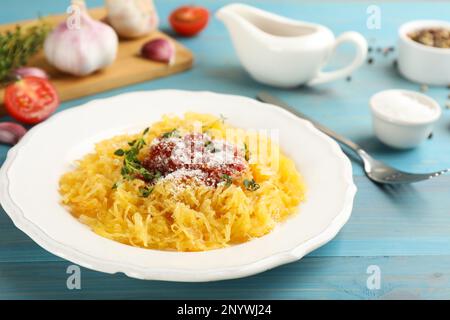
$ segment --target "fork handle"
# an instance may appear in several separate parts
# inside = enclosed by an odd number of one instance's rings
[[[276,98],[265,92],[262,92],[257,95],[257,99],[263,102],[275,105],[282,108],[291,113],[303,119],[307,120],[313,124],[319,130],[343,144],[352,150],[358,155],[361,156],[360,152],[365,153],[363,149],[359,145],[348,139],[342,136],[330,129],[310,118],[304,114],[298,111],[284,102]]]

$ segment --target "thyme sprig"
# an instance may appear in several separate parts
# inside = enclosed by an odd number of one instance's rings
[[[147,170],[142,164],[138,157],[140,151],[146,144],[144,139],[150,128],[146,128],[143,132],[141,137],[132,141],[128,142],[130,148],[126,150],[122,149],[117,149],[113,154],[120,157],[124,157],[123,161],[123,165],[121,169],[121,175],[123,180],[141,179],[147,182],[151,182],[157,179],[161,176],[161,173],[157,172],[154,173]],[[144,197],[148,197],[153,190],[152,186],[147,185],[147,186],[139,188],[140,196]],[[119,182],[116,182],[112,188],[115,189],[119,186]]]
[[[211,152],[211,153],[215,153],[219,151],[215,148],[215,147],[214,143],[210,140],[209,140],[205,142],[204,145],[205,150]]]
[[[227,174],[223,174],[222,173],[221,178],[225,183],[226,188],[227,187],[231,185],[233,181],[231,176]]]
[[[244,156],[246,161],[249,161],[250,157],[250,152],[248,147],[246,143],[244,143]]]
[[[42,47],[46,37],[51,29],[51,27],[45,22],[41,21],[39,24],[25,28],[19,25],[12,31],[8,31],[0,35],[0,82],[4,84],[12,80],[11,74],[14,70],[27,64],[29,58],[38,52]]]
[[[260,185],[256,183],[254,179],[248,180],[249,179],[245,179],[243,183],[244,183],[245,188],[250,191],[255,191],[259,189],[260,187]]]
[[[162,138],[178,137],[182,137],[181,136],[176,128],[175,128],[171,130],[162,134]]]
[[[150,185],[146,185],[146,186],[139,188],[139,192],[140,196],[145,198],[149,196],[153,191],[154,187]]]

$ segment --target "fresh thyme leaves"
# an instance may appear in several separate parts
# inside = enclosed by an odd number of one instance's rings
[[[249,161],[250,157],[250,153],[248,147],[246,143],[244,143],[244,156],[246,161]]]
[[[125,155],[121,172],[122,177],[127,180],[134,180],[132,179],[140,178],[146,181],[150,181],[153,180],[154,175],[147,170],[147,169],[143,167],[141,163],[137,158],[137,154],[135,151],[129,152],[132,149],[125,151]]]
[[[143,132],[141,137],[130,142],[127,144],[131,147],[127,150],[122,149],[118,149],[113,153],[117,156],[124,157],[123,161],[123,165],[121,171],[122,179],[129,180],[137,179],[141,179],[147,182],[151,182],[161,176],[161,173],[157,172],[153,173],[148,171],[142,164],[138,157],[140,151],[146,144],[144,137],[148,132],[150,128],[146,128]],[[152,185],[140,188],[140,196],[146,197],[150,194],[153,189]],[[118,187],[119,182],[116,182],[112,188],[115,189]]]
[[[223,114],[220,114],[220,120],[223,125],[227,119]]]
[[[176,137],[179,136],[178,131],[177,129],[172,129],[172,130],[167,132],[163,134],[162,135],[163,139],[164,138]]]
[[[249,180],[245,179],[244,181],[244,185],[247,190],[251,191],[255,191],[259,189],[260,187],[260,185],[256,183],[254,179]]]
[[[16,69],[27,64],[29,58],[39,51],[42,47],[45,39],[51,27],[45,22],[40,22],[39,24],[31,27],[24,28],[18,25],[14,31],[10,31],[0,34],[0,82],[6,83],[12,80],[11,73]]]
[[[157,179],[161,177],[162,177],[162,173],[158,171],[155,171],[153,175],[155,179]]]
[[[153,187],[153,186],[148,185],[140,188],[139,189],[139,195],[142,197],[146,198],[152,193],[154,188]]]
[[[115,151],[114,154],[118,156],[122,156],[126,153],[125,152],[123,149],[119,149]]]
[[[226,174],[222,174],[221,177],[222,180],[225,181],[225,186],[230,186],[232,183],[232,179],[230,175]]]
[[[205,142],[204,146],[206,150],[212,152],[210,153],[215,153],[217,151],[214,145],[211,140],[209,140]]]

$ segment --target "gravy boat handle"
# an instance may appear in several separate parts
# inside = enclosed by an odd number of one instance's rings
[[[327,72],[319,71],[316,77],[309,81],[307,84],[311,86],[328,82],[341,78],[348,76],[364,62],[367,56],[367,42],[364,37],[360,34],[356,32],[350,31],[342,34],[337,38],[334,44],[332,52],[334,52],[339,45],[346,42],[353,43],[356,48],[356,55],[352,62],[348,65],[340,69],[333,71]]]

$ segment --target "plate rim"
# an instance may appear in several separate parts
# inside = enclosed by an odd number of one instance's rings
[[[121,272],[132,278],[147,280],[157,280],[187,282],[202,282],[240,278],[256,274],[284,264],[299,260],[312,251],[332,240],[350,218],[357,189],[353,181],[352,166],[350,160],[343,152],[338,143],[314,127],[310,121],[297,117],[288,111],[278,106],[261,102],[245,96],[220,93],[208,91],[197,91],[165,89],[163,90],[151,90],[135,91],[116,95],[109,97],[91,100],[81,105],[60,111],[47,120],[31,128],[22,140],[8,151],[6,159],[0,169],[0,203],[17,228],[26,234],[41,247],[55,255],[69,261],[93,270],[112,274]],[[342,209],[333,219],[323,231],[304,242],[288,250],[274,254],[247,264],[217,269],[204,270],[200,273],[196,270],[177,268],[146,268],[128,263],[120,263],[91,256],[52,238],[36,225],[26,218],[20,207],[13,200],[9,193],[9,183],[8,172],[11,165],[22,147],[26,145],[36,131],[42,127],[47,126],[58,119],[60,115],[88,108],[100,101],[104,102],[120,96],[142,94],[140,93],[161,92],[189,94],[197,94],[217,96],[227,96],[247,100],[247,102],[267,105],[293,117],[302,122],[308,130],[321,137],[322,141],[326,142],[335,156],[340,160],[344,171],[343,176],[345,180],[346,187],[344,203]]]

